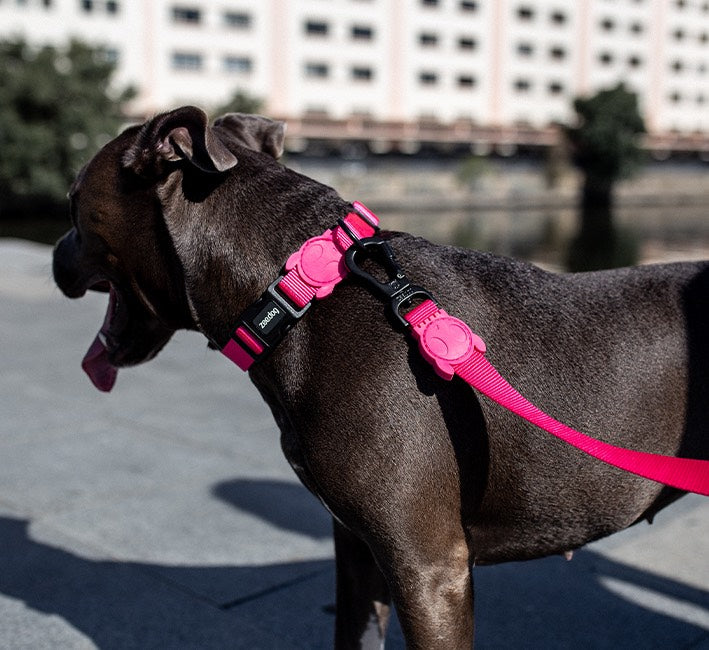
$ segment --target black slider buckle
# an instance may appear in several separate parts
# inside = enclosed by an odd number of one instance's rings
[[[430,293],[424,288],[410,282],[396,261],[393,250],[387,241],[377,236],[360,240],[357,245],[348,249],[345,256],[346,265],[354,275],[371,287],[385,299],[389,301],[389,305],[398,321],[405,327],[409,325],[399,311],[403,308],[408,307],[417,298],[428,299],[436,302]],[[363,254],[375,261],[383,268],[387,275],[387,281],[380,281],[371,274],[360,267],[356,258]]]
[[[282,275],[272,282],[259,299],[247,308],[241,315],[239,319],[239,326],[245,328],[262,346],[262,351],[258,351],[258,346],[251,344],[246,346],[252,355],[256,353],[258,359],[264,358],[284,339],[286,335],[303,316],[311,306],[312,302],[307,303],[303,308],[296,308],[277,290],[277,286],[283,279]],[[236,340],[240,345],[244,346],[244,341]]]

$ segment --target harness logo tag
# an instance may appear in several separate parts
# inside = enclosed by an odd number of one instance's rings
[[[280,310],[276,307],[272,308],[265,316],[258,324],[258,325],[261,330],[264,330],[268,324],[272,321],[274,317],[280,315]]]

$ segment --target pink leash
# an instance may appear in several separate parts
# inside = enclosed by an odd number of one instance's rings
[[[486,344],[463,322],[440,309],[425,290],[408,284],[403,273],[399,273],[387,284],[380,283],[357,268],[352,256],[376,231],[379,219],[362,204],[354,202],[355,211],[340,221],[340,225],[306,242],[286,263],[286,274],[278,278],[260,300],[247,310],[248,317],[242,316],[232,338],[221,351],[244,371],[268,353],[303,314],[315,299],[325,297],[352,271],[373,283],[391,298],[395,314],[404,324],[409,324],[423,356],[433,365],[437,374],[448,381],[456,375],[492,400],[531,423],[595,458],[634,474],[683,490],[709,496],[709,461],[668,456],[625,449],[592,438],[556,420],[535,406],[513,388],[485,357]],[[397,311],[415,296],[423,296],[427,299],[402,317]],[[273,290],[274,286],[297,307],[295,311]],[[271,335],[271,329],[283,318],[281,331]],[[374,244],[386,244],[381,239]]]
[[[450,316],[443,310],[438,308],[433,301],[427,300],[403,317],[411,324],[413,335],[418,341],[421,352],[442,378],[450,380],[455,374],[486,396],[517,415],[593,457],[634,474],[680,489],[709,496],[709,461],[668,456],[625,449],[597,440],[575,430],[556,420],[538,408],[514,389],[485,357],[485,343],[462,321]]]

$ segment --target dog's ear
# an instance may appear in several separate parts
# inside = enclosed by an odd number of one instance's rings
[[[227,131],[230,137],[240,144],[250,149],[267,153],[275,159],[279,158],[283,155],[286,123],[261,116],[241,113],[228,113],[215,120],[214,125]]]
[[[237,165],[237,158],[216,135],[209,125],[207,116],[201,109],[191,106],[186,106],[157,116],[145,124],[138,133],[133,143],[127,150],[123,158],[123,165],[144,177],[160,173],[165,162],[172,161],[187,160],[202,171],[213,173],[223,172]]]

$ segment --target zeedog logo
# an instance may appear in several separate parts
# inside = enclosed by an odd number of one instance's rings
[[[275,307],[266,313],[263,319],[258,323],[259,330],[264,330],[273,319],[281,313],[277,307]]]

